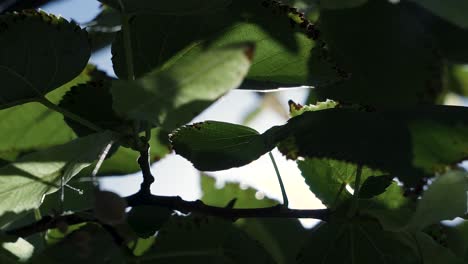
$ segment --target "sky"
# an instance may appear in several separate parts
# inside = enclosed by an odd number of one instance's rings
[[[156,180],[151,189],[153,194],[162,195],[178,195],[187,200],[194,200],[201,197],[199,173],[187,160],[173,153],[151,167]],[[251,186],[259,190],[258,197],[267,196],[281,201],[281,193],[274,168],[267,154],[245,167],[210,173],[218,178],[218,184],[220,188],[225,180],[240,182],[243,187]],[[259,102],[258,97],[255,93],[248,91],[241,91],[235,90],[222,98],[196,118],[193,122],[198,122],[208,120],[216,120],[241,124],[244,118],[255,106]],[[312,209],[325,208],[320,201],[309,190],[294,161],[287,161],[276,149],[273,154],[278,165],[288,196],[290,208],[303,209]],[[99,2],[92,0],[63,0],[42,7],[43,10],[82,23],[92,20],[97,14],[99,10]],[[107,177],[100,181],[101,188],[113,191],[123,196],[129,195],[138,191],[141,180],[141,174],[137,173],[133,175],[114,177]],[[260,132],[264,131],[273,126],[285,123],[286,119],[272,110],[266,109],[248,125]],[[93,55],[90,61],[113,76],[110,48],[106,48]],[[302,103],[307,93],[305,89],[292,89],[292,90],[278,92],[277,96],[281,106],[287,111],[287,103],[289,99]],[[310,220],[303,220],[303,224],[310,227],[318,221]]]

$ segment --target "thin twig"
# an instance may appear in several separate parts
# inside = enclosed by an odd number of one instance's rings
[[[5,232],[8,235],[16,236],[21,237],[27,237],[34,234],[46,231],[49,229],[55,228],[60,225],[64,223],[70,225],[77,224],[85,222],[91,222],[98,221],[92,216],[91,211],[85,211],[72,214],[57,216],[45,216],[36,222],[32,223],[28,225],[12,229]]]
[[[275,171],[280,187],[282,195],[283,201],[283,205],[286,207],[288,207],[289,203],[287,195],[285,189],[284,184],[281,177],[280,173],[274,158],[271,152],[269,152],[269,156],[271,160],[274,167]]]

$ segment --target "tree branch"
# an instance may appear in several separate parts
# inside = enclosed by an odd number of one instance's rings
[[[77,212],[78,213],[56,216],[50,216],[48,215],[43,217],[38,221],[25,226],[20,227],[9,230],[5,232],[5,234],[14,236],[23,237],[27,237],[36,233],[43,232],[57,227],[63,224],[71,225],[86,222],[97,222],[97,219],[93,216],[92,211],[88,210],[87,211]]]
[[[186,201],[178,196],[158,196],[145,193],[140,192],[126,198],[127,202],[129,206],[151,205],[155,205],[179,211],[183,213],[200,213],[228,219],[249,218],[310,218],[328,221],[331,212],[327,209],[312,209],[308,210],[290,209],[281,205],[262,208],[239,209],[227,207],[218,207],[207,205],[200,200],[194,201]],[[64,224],[70,225],[88,222],[101,222],[95,218],[92,210],[86,210],[71,214],[56,216],[44,216],[40,220],[25,226],[7,230],[4,234],[21,237],[27,237],[34,234],[58,227]]]
[[[141,183],[140,192],[138,193],[142,193],[145,195],[150,195],[151,193],[150,189],[151,185],[155,180],[154,177],[151,172],[150,163],[150,146],[148,142],[145,142],[143,148],[139,151],[140,155],[138,159],[138,163],[142,171],[143,178],[143,182]]]
[[[129,206],[148,205],[155,205],[179,211],[183,213],[201,213],[230,219],[245,218],[312,218],[327,221],[331,212],[327,209],[312,209],[308,210],[290,209],[281,205],[263,208],[250,208],[246,209],[226,208],[207,205],[200,200],[194,201],[186,201],[178,196],[166,196],[146,195],[142,193],[138,193],[126,198],[127,202]]]

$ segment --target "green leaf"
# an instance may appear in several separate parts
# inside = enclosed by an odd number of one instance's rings
[[[235,198],[234,208],[260,208],[273,206],[278,204],[277,201],[269,198],[257,199],[256,194],[258,191],[252,188],[242,189],[239,187],[239,183],[229,182],[225,182],[222,188],[217,188],[215,182],[216,184],[216,179],[212,177],[202,174],[200,178],[201,178],[201,186],[203,194],[201,200],[205,203],[210,205],[215,206],[223,207],[227,205]]]
[[[449,90],[463,96],[468,96],[468,67],[465,65],[449,65],[447,71],[447,85]]]
[[[30,263],[38,264],[67,263],[73,264],[92,263],[110,263],[121,264],[126,263],[123,257],[123,254],[109,233],[98,225],[94,224],[87,224],[87,225],[73,232],[58,243],[45,249],[45,250],[34,256]]]
[[[195,15],[212,13],[224,8],[232,1],[228,0],[206,0],[202,1],[198,0],[183,0],[169,1],[157,3],[151,0],[123,0],[122,2],[126,14],[145,13],[149,13],[152,15],[165,15],[176,16]],[[99,0],[99,1],[121,11],[119,0]]]
[[[309,112],[293,118],[286,125],[274,127],[259,136],[249,129],[248,138],[254,138],[254,144],[247,140],[236,141],[246,147],[224,148],[222,139],[232,142],[233,134],[218,134],[218,138],[203,131],[204,123],[183,128],[174,135],[173,141],[174,149],[180,154],[193,162],[196,167],[202,170],[219,170],[244,165],[270,150],[272,145],[280,141],[279,150],[289,158],[295,159],[299,157],[337,160],[366,166],[374,170],[380,170],[397,177],[408,186],[413,186],[423,177],[431,177],[435,172],[445,170],[446,165],[454,165],[468,156],[468,125],[467,120],[468,108],[449,106],[421,106],[416,108],[385,110],[377,111],[353,106]],[[233,125],[209,121],[207,128],[221,124],[227,128]],[[331,202],[333,195],[327,194],[327,202]],[[236,154],[243,150],[247,152],[246,156]],[[243,130],[247,128],[240,126],[233,126]]]
[[[442,83],[442,62],[433,38],[428,32],[430,27],[425,25],[410,5],[402,2],[397,5],[384,0],[374,0],[355,8],[321,10],[318,25],[324,41],[327,45],[328,57],[337,64],[338,68],[349,74],[349,79],[327,86],[319,87],[316,91],[319,100],[331,99],[343,102],[348,102],[385,107],[404,107],[422,103],[434,103],[439,99]],[[353,26],[345,26],[351,21]]]
[[[334,9],[351,8],[359,6],[364,4],[368,1],[366,0],[321,0],[323,1],[319,1],[319,7],[323,9]]]
[[[173,211],[164,207],[155,206],[151,206],[141,206],[133,207],[127,214],[127,222],[139,237],[146,238],[153,236],[170,217],[172,215]]]
[[[56,191],[62,177],[65,183],[76,175],[80,170],[94,162],[98,157],[100,153],[112,138],[112,133],[104,132],[77,139],[64,145],[53,147],[46,150],[28,154],[4,167],[0,168],[0,215],[8,211],[19,212],[23,210],[35,208],[39,206],[44,195]]]
[[[79,229],[85,225],[87,224],[85,223],[81,223],[72,225],[68,225],[64,222],[62,227],[66,229],[64,230],[57,228],[47,230],[47,231],[44,238],[47,244],[47,245],[51,245],[59,243],[61,241],[68,235],[74,231]]]
[[[393,181],[386,189],[384,192],[376,196],[367,201],[376,202],[382,207],[380,208],[385,208],[391,210],[395,210],[403,207],[404,206],[408,205],[410,199],[406,198],[404,195],[404,190],[397,182]],[[385,175],[381,177],[385,177]],[[362,200],[359,202],[363,202]]]
[[[151,247],[154,243],[156,238],[155,236],[151,236],[151,237],[145,239],[139,238],[134,241],[130,242],[128,245],[130,249],[131,249],[134,256],[142,256],[147,250],[151,248]]]
[[[179,216],[174,216],[158,233],[155,243],[151,249],[139,259],[134,259],[143,264],[156,262],[161,264],[168,263],[190,263],[194,262],[199,263],[244,263],[248,264],[267,263],[273,263],[270,257],[259,244],[249,238],[247,235],[227,221],[210,217],[202,216],[191,216],[187,217]]]
[[[0,156],[11,161],[16,159],[18,155],[65,143],[76,137],[73,132],[64,121],[62,115],[53,111],[38,103],[34,102],[0,110],[0,128],[3,137],[9,139],[0,141]],[[54,103],[58,103],[64,94],[73,86],[98,78],[102,75],[93,65],[88,65],[82,73],[74,79],[57,89],[47,94],[46,97]]]
[[[313,158],[306,158],[305,160],[297,161],[298,166],[305,180],[311,191],[329,208],[334,208],[351,197],[350,193],[346,190],[345,186],[354,184],[357,168],[355,164],[334,160]],[[366,167],[364,167],[361,174],[361,179],[363,180],[372,175],[381,174]]]
[[[357,219],[351,221],[340,223],[328,223],[318,226],[311,235],[309,240],[299,254],[297,260],[298,264],[315,262],[324,264],[339,263],[358,263],[362,264],[371,263],[420,263],[416,247],[413,246],[413,241],[411,237],[405,233],[401,233],[384,231],[375,223]]]
[[[436,178],[424,193],[410,222],[407,227],[409,229],[421,229],[431,224],[437,223],[443,220],[450,220],[458,216],[463,216],[468,210],[467,204],[468,200],[467,194],[468,188],[468,173],[463,171],[451,171]]]
[[[450,0],[441,1],[435,0],[410,0],[416,3],[429,10],[435,14],[456,25],[463,28],[468,28],[468,18],[466,15],[468,12],[468,3],[464,1]]]
[[[309,233],[302,225],[298,219],[266,218],[250,218],[239,221],[238,226],[243,230],[251,237],[261,243],[265,249],[272,257],[275,261],[275,263],[282,264],[296,263],[296,256],[302,246],[306,240]],[[292,237],[295,241],[291,241]]]
[[[414,233],[414,238],[417,245],[420,250],[422,261],[422,263],[429,264],[443,264],[447,263],[452,264],[459,264],[466,263],[462,259],[458,259],[450,250],[442,246],[437,243],[430,237],[426,234],[421,232]]]
[[[245,76],[250,66],[254,48],[251,44],[238,44],[209,50],[191,60],[178,63],[164,70],[151,73],[136,81],[114,81],[111,90],[114,100],[114,109],[125,118],[150,121],[156,124],[160,124],[169,131],[188,122],[218,98],[230,90],[238,87]]]
[[[416,108],[376,111],[355,109],[351,107],[330,109],[313,112],[307,112],[290,120],[287,124],[281,127],[275,127],[264,134],[268,142],[282,141],[279,149],[289,157],[328,158],[360,164],[394,175],[409,186],[416,184],[422,176],[432,176],[434,172],[444,170],[446,165],[454,165],[468,156],[468,108],[448,106],[420,106]]]
[[[61,115],[37,103],[30,103],[23,105],[14,107],[0,111],[0,118],[5,121],[2,129],[2,133],[11,140],[0,142],[0,156],[13,160],[20,154],[24,152],[29,152],[64,143],[73,139],[75,135],[65,122]],[[96,103],[94,95],[91,99],[91,84],[106,77],[103,73],[98,70],[92,65],[88,65],[81,75],[65,85],[48,94],[47,98],[57,104],[72,86],[74,90],[79,89],[78,96],[81,101],[86,101],[87,110],[83,112],[82,105],[72,104],[70,110],[77,111],[82,115],[89,119],[99,123],[105,127],[107,119],[115,120],[115,116],[113,117],[106,114],[100,115],[102,121],[96,119],[95,114],[110,111],[102,108],[100,104],[95,108],[89,108],[89,100]],[[118,175],[135,173],[141,170],[135,161],[139,154],[135,151],[121,146],[116,153],[104,161],[98,175]],[[152,129],[152,137],[150,141],[151,149],[151,163],[163,158],[169,152],[168,147],[168,138],[166,132],[161,132],[160,128]],[[102,99],[107,102],[113,98],[107,98],[104,90],[98,88],[98,91],[104,91]],[[72,96],[68,95],[68,100],[72,99],[77,95]],[[92,169],[89,170],[85,169],[89,175]],[[118,125],[115,121],[111,124]],[[82,125],[77,127],[83,129]],[[84,88],[85,92],[80,88]],[[88,81],[88,84],[83,84]]]
[[[299,27],[303,20],[292,7],[283,5],[275,1],[265,0],[247,0],[225,1],[217,1],[216,6],[224,5],[229,2],[228,6],[210,14],[194,14],[180,13],[173,15],[138,14],[130,20],[131,44],[136,78],[142,76],[155,68],[172,64],[182,58],[189,61],[194,60],[199,53],[208,48],[218,47],[246,41],[255,43],[257,52],[253,58],[253,63],[247,77],[250,80],[255,80],[265,82],[274,82],[282,84],[314,84],[337,79],[336,73],[330,64],[313,56],[310,51],[316,44],[307,35],[306,23]],[[123,34],[119,32],[112,47],[114,71],[122,79],[127,79],[126,62],[123,41]],[[210,5],[214,1],[188,1],[197,2],[202,6]],[[311,76],[309,68],[316,68],[317,74]],[[185,5],[178,7],[178,12],[185,10]],[[310,26],[310,31],[316,33],[314,27]],[[162,5],[151,2],[157,8]],[[163,5],[173,5],[168,3]]]
[[[249,236],[261,243],[278,264],[286,264],[295,262],[295,256],[307,235],[306,231],[297,219],[261,218],[249,218],[236,221],[236,225],[246,232]],[[201,175],[201,184],[203,195],[201,200],[207,204],[217,206],[224,207],[235,198],[234,208],[259,208],[273,206],[279,203],[266,197],[259,201],[256,197],[257,190],[251,188],[241,189],[239,184],[228,182],[220,189],[216,187],[215,179],[205,175]],[[294,243],[291,243],[291,237],[294,237]]]
[[[468,260],[468,221],[465,220],[461,223],[455,226],[442,226],[444,232],[441,233],[442,237],[446,238],[447,243],[449,247],[458,257],[463,259]]]
[[[378,220],[383,229],[387,231],[400,231],[407,225],[414,212],[414,202],[410,199],[404,196],[403,188],[393,181],[390,186],[381,194],[370,199],[359,200],[359,211],[361,215],[366,215]]]
[[[274,148],[274,143],[267,142],[258,132],[248,127],[228,123],[213,121],[206,121],[202,123],[197,123],[183,127],[175,131],[171,136],[171,140],[172,146],[176,153],[191,161],[196,168],[203,171],[210,171],[221,170],[245,165],[257,159],[264,154]]]
[[[394,177],[390,175],[382,175],[380,176],[371,176],[366,179],[363,183],[360,189],[359,196],[359,198],[364,199],[369,199],[373,197],[377,196],[385,192],[386,189],[392,184],[393,180]]]
[[[7,89],[2,89],[0,96],[0,108],[4,108],[30,101],[41,97],[76,77],[85,67],[91,54],[86,32],[74,23],[70,23],[64,19],[47,14],[41,11],[24,11],[20,13],[5,14],[0,16],[0,78]]]
[[[42,215],[51,215],[62,210],[75,212],[77,211],[86,210],[93,207],[95,198],[95,187],[92,181],[84,181],[78,177],[82,176],[81,175],[89,177],[90,174],[85,174],[83,169],[82,171],[69,181],[68,181],[67,185],[75,189],[65,187],[63,191],[63,202],[61,199],[62,191],[58,191],[47,195],[43,198],[43,201],[39,209]]]

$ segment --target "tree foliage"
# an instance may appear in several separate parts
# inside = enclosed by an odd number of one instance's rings
[[[468,173],[459,163],[468,158],[468,107],[442,105],[447,95],[468,96],[468,6],[456,1],[413,0],[394,3],[385,0],[279,1],[274,0],[198,1],[102,0],[101,14],[84,26],[36,9],[0,14],[0,132],[0,263],[7,263],[285,263],[464,263],[468,261],[468,233],[466,227]],[[257,201],[255,188],[242,189],[237,183],[228,183],[219,190],[210,176],[201,175],[202,199],[195,201],[151,194],[150,187],[155,180],[150,166],[172,151],[190,161],[199,171],[214,171],[244,166],[276,148],[287,158],[295,161],[310,189],[328,208],[301,210],[288,207],[287,192],[277,172],[284,203],[267,198]],[[248,126],[210,120],[189,125],[191,120],[232,89],[269,90],[300,85],[309,87],[308,106],[289,102],[291,119],[260,133]],[[142,170],[141,189],[130,197],[122,197],[99,189],[97,176],[130,174]],[[112,45],[112,60],[117,79],[108,76],[89,63],[91,52]],[[310,230],[303,228],[298,218],[315,218],[323,221]],[[78,186],[84,194],[62,196]],[[442,221],[457,218],[458,225],[447,226]]]

